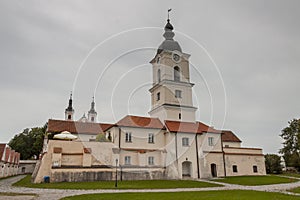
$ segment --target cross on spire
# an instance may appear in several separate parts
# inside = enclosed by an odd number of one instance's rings
[[[168,12],[168,17],[167,21],[169,22],[170,21],[169,14],[172,9],[170,7],[167,12]]]

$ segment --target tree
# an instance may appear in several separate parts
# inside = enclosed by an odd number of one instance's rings
[[[24,129],[23,132],[16,135],[10,140],[9,145],[10,147],[21,154],[21,156],[20,156],[22,160],[31,159],[35,157],[38,158],[40,153],[41,153],[43,147],[43,143],[44,135],[46,131],[47,127],[47,123],[42,127],[35,127],[30,129],[28,128]]]
[[[283,144],[283,148],[278,152],[282,153],[287,167],[295,167],[299,172],[300,168],[300,119],[294,119],[290,121],[289,122],[289,126],[283,129],[281,135],[280,135],[284,140]]]
[[[278,174],[282,172],[281,159],[281,157],[275,154],[266,154],[265,157],[265,161],[266,171],[268,174],[272,174],[273,173]]]
[[[110,140],[106,138],[105,134],[101,134],[101,133],[97,135],[96,140],[96,141],[101,142],[110,142]]]

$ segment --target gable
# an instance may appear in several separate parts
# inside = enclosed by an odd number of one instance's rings
[[[223,130],[222,133],[222,141],[225,142],[243,142],[231,131],[227,130]]]

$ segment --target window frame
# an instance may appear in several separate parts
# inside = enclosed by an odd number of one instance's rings
[[[257,165],[253,165],[253,173],[258,173],[258,166]]]
[[[125,156],[124,159],[124,165],[131,165],[131,156]]]
[[[161,70],[159,68],[157,71],[157,79],[158,83],[161,82]]]
[[[179,82],[180,82],[180,70],[179,66],[175,66],[173,69],[173,71],[174,81]]]
[[[148,143],[153,144],[154,144],[154,134],[153,133],[149,133],[148,136]]]
[[[232,165],[232,169],[233,173],[238,173],[238,169],[237,165]]]
[[[187,147],[190,146],[189,143],[189,138],[187,137],[183,137],[182,140],[182,145],[183,147]]]
[[[156,101],[159,101],[160,99],[160,92],[156,93]]]
[[[208,137],[208,146],[214,146],[214,137]]]
[[[175,90],[175,98],[182,98],[182,91],[180,90]]]
[[[132,141],[132,133],[130,132],[126,132],[125,135],[125,142],[127,143],[131,143]]]
[[[149,156],[148,159],[148,165],[155,165],[154,162],[154,156]]]

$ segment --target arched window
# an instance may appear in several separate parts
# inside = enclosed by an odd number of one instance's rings
[[[160,99],[160,92],[158,92],[156,97],[156,101],[159,101]]]
[[[162,70],[158,69],[157,74],[157,79],[159,83],[161,80],[161,71]]]
[[[174,81],[180,81],[180,70],[178,66],[175,66],[174,69]]]

